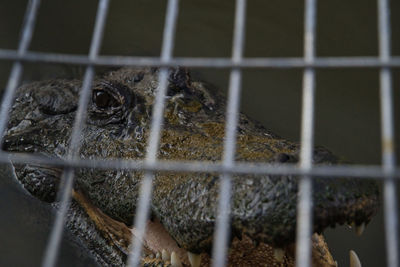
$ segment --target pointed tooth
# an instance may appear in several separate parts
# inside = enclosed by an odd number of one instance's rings
[[[170,260],[170,256],[168,252],[164,249],[163,248],[161,255],[161,257],[163,261],[167,261]]]
[[[182,267],[182,264],[178,255],[173,251],[171,254],[171,263],[172,267]]]
[[[362,225],[356,226],[355,232],[356,231],[357,236],[361,236],[365,229],[365,223],[360,224]]]
[[[277,262],[283,262],[284,257],[285,253],[283,249],[279,248],[278,249],[274,249],[274,257]]]
[[[161,255],[159,251],[158,253],[157,251],[156,256],[157,259],[161,258]]]
[[[335,266],[338,267],[338,263],[339,262],[335,261]]]
[[[196,254],[194,253],[188,252],[188,258],[191,265],[191,267],[200,267],[201,261],[201,256],[200,254]]]
[[[350,250],[349,254],[350,256],[350,267],[362,267],[361,263],[356,253],[354,252],[356,251]]]

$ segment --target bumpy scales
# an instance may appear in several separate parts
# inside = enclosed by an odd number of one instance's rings
[[[158,84],[158,70],[153,68],[134,69],[124,68],[94,80],[87,119],[81,142],[80,154],[81,158],[107,158],[144,159],[153,103]],[[225,101],[213,88],[205,83],[191,80],[188,73],[181,69],[170,70],[168,94],[166,102],[165,119],[158,157],[162,159],[181,160],[220,161],[223,149]],[[52,80],[32,83],[19,88],[3,146],[9,151],[38,153],[50,157],[65,158],[77,106],[81,80]],[[240,240],[249,240],[253,243],[289,251],[295,237],[298,178],[290,175],[243,175],[233,176],[232,209],[231,213],[232,247],[238,246]],[[156,174],[151,209],[153,218],[157,219],[181,248],[197,254],[210,251],[217,209],[219,181],[218,173],[164,173]],[[378,190],[375,182],[367,180],[316,178],[314,180],[314,231],[319,233],[329,226],[346,223],[358,225],[367,224],[376,211],[378,204]],[[133,221],[142,175],[142,171],[81,169],[76,171],[75,190],[104,215],[128,227]],[[243,161],[277,163],[298,162],[299,145],[281,138],[241,113],[238,128],[236,161]],[[47,202],[54,202],[61,171],[50,166],[16,165],[17,177],[31,194]],[[125,246],[114,242],[111,251],[100,250],[94,251],[103,264],[119,265],[124,263]],[[340,161],[325,148],[314,148],[314,164],[335,164]],[[69,224],[72,231],[82,233],[76,220],[70,219]],[[72,205],[72,209],[82,210],[81,205]],[[93,216],[81,214],[88,220],[93,221]],[[86,239],[101,237],[94,235]]]

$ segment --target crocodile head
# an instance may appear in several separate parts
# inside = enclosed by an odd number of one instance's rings
[[[82,133],[80,152],[82,158],[107,158],[144,159],[153,104],[158,85],[158,70],[153,68],[124,68],[95,79],[92,86],[92,93],[87,112],[87,120]],[[163,130],[158,155],[160,159],[178,160],[221,161],[223,147],[225,114],[225,100],[210,86],[202,82],[192,81],[186,71],[178,69],[170,71]],[[2,148],[9,151],[40,154],[50,157],[66,157],[81,86],[81,80],[52,80],[33,83],[19,87]],[[248,238],[256,243],[263,243],[276,248],[290,247],[295,238],[298,177],[290,175],[248,175],[232,176],[231,223],[231,238]],[[214,173],[192,173],[160,172],[155,175],[151,208],[153,218],[157,219],[180,247],[195,253],[210,251],[217,210],[219,186],[219,176]],[[320,234],[326,227],[342,224],[361,226],[367,224],[376,212],[379,200],[377,183],[369,180],[341,178],[335,179],[314,177],[314,231]],[[132,225],[143,171],[118,170],[79,169],[76,173],[74,189],[84,194],[85,198],[107,216],[128,226]],[[245,115],[240,113],[237,135],[236,161],[245,161],[284,164],[297,162],[299,158],[299,145],[279,137]],[[35,196],[47,202],[53,202],[60,182],[60,170],[53,167],[24,164],[15,166],[16,175],[26,189]],[[314,149],[313,164],[337,164],[340,160],[327,150],[320,147]]]

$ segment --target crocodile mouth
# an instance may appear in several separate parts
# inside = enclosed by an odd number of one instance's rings
[[[327,179],[318,178],[315,187],[314,233],[311,238],[313,266],[337,266],[321,233],[327,227],[339,224],[347,224],[353,226],[359,236],[364,230],[365,226],[375,213],[378,205],[378,194],[363,195],[356,190],[353,192],[351,188],[357,188],[357,182],[343,178],[336,189]],[[255,232],[263,222],[256,219],[241,217],[240,225],[232,225],[233,230],[228,257],[230,266],[289,266],[294,266],[295,256],[294,241],[295,227],[279,228],[282,223],[272,224],[278,227],[273,233],[277,233],[272,242],[266,237],[262,236],[263,231]],[[188,247],[180,247],[175,240],[178,235],[172,235],[170,227],[165,226],[166,216],[160,215],[160,221],[156,219],[147,222],[147,231],[145,237],[142,241],[145,255],[142,259],[143,264],[149,266],[157,266],[161,261],[164,265],[180,266],[180,264],[188,266],[209,266],[211,261],[209,253],[203,252],[199,254],[199,250]],[[73,197],[85,211],[105,238],[127,257],[129,255],[131,239],[136,237],[136,230],[127,226],[126,222],[108,216],[99,208],[92,204],[82,192],[74,190]],[[15,164],[15,171],[18,178],[23,185],[30,193],[47,202],[54,202],[59,185],[62,169],[42,165],[24,164]],[[20,149],[8,136],[3,144],[3,150],[21,153]],[[175,208],[169,201],[181,201],[179,199],[173,197],[164,200],[167,207]],[[25,140],[22,145],[29,148],[29,152],[36,147]],[[356,253],[351,252],[351,261],[359,262]],[[203,227],[202,223],[193,222],[192,229]],[[363,183],[363,187],[372,188],[368,191],[375,191],[375,186]],[[326,193],[325,185],[329,185],[332,200]],[[239,195],[239,199],[246,199],[250,194],[257,195],[251,192],[244,195]],[[51,157],[52,156],[41,149],[40,154]],[[218,188],[218,183],[214,181],[212,189]],[[294,204],[296,201],[296,194],[291,194]],[[284,203],[286,201],[277,199],[275,203]],[[211,243],[209,239],[200,242]],[[285,191],[277,188],[275,192]],[[254,183],[258,180],[250,177]],[[246,225],[247,220],[253,225]],[[344,192],[341,188],[350,189]],[[200,251],[209,251],[209,249],[203,249]],[[213,238],[209,234],[208,239]],[[323,206],[319,206],[322,202]]]
[[[208,252],[196,253],[184,248],[179,245],[160,221],[155,217],[147,222],[145,238],[141,241],[143,247],[143,255],[141,259],[143,266],[211,266],[211,256]],[[233,232],[228,253],[229,266],[295,266],[295,247],[294,240],[282,246],[275,246],[261,240],[255,240],[244,231],[241,233]],[[353,202],[347,202],[350,211],[344,213],[350,216],[329,218],[330,214],[337,214],[328,210],[338,209],[333,204],[331,207],[325,206],[326,210],[314,218],[316,226],[310,240],[312,245],[312,266],[333,267],[337,265],[322,234],[324,228],[338,224],[347,224],[355,229],[357,236],[362,234],[375,209],[372,209],[365,222],[365,214],[361,217],[357,215],[357,210],[365,210],[363,207],[373,207],[377,200],[364,198]],[[131,246],[132,238],[136,238],[137,233],[135,228],[109,216],[96,206],[79,190],[73,190],[72,194],[73,198],[86,212],[104,238],[123,254],[128,257]],[[54,202],[59,185],[62,169],[44,165],[22,164],[13,164],[16,175],[25,188],[32,194],[45,202]],[[351,267],[361,267],[360,261],[354,251],[350,251],[350,257]],[[335,220],[335,224],[328,223]]]
[[[146,232],[144,238],[141,242],[143,247],[143,256],[141,260],[143,266],[189,266],[193,267],[204,266],[210,266],[211,262],[211,256],[205,252],[198,254],[190,252],[180,247],[157,218],[148,221],[146,227]],[[254,242],[248,235],[244,234],[240,238],[234,237],[231,241],[228,253],[228,262],[229,266],[295,266],[295,244],[293,243],[288,245],[284,248],[275,248],[263,242]],[[86,212],[104,237],[124,254],[128,256],[130,251],[132,238],[137,238],[137,230],[133,227],[129,227],[125,224],[112,218],[105,214],[88,200],[82,192],[73,189],[72,196]],[[327,244],[322,234],[314,233],[310,240],[312,248],[312,266],[319,267],[331,267],[338,266],[330,252]],[[350,267],[361,267],[360,261],[357,255],[354,251],[350,251]],[[355,228],[357,235],[361,235],[364,231],[365,225],[363,224]]]
[[[22,186],[33,195],[43,201],[51,203],[55,201],[57,196],[57,192],[60,184],[60,178],[62,173],[62,169],[56,167],[32,164],[13,164],[15,174]]]
[[[312,250],[312,260],[313,266],[333,267],[337,265],[321,232],[327,227],[339,224],[347,224],[355,229],[356,235],[361,235],[370,219],[374,215],[378,201],[373,198],[347,198],[346,203],[347,210],[338,209],[337,205],[342,205],[334,201],[320,209],[316,205],[314,213],[314,233],[311,238]],[[143,266],[210,266],[212,256],[207,252],[191,252],[189,248],[184,248],[179,245],[160,221],[155,217],[147,222],[145,237],[142,241],[144,255],[141,259]],[[242,227],[243,231],[239,234],[236,230],[233,234],[228,252],[229,266],[295,266],[295,249],[294,238],[281,246],[264,241],[262,237],[254,239],[254,233],[246,233],[246,227]],[[129,255],[131,240],[137,236],[136,229],[117,219],[110,217],[92,203],[81,191],[73,190],[72,194],[73,198],[85,211],[103,237],[126,257]],[[29,192],[44,201],[49,202],[55,201],[57,190],[59,186],[62,169],[50,166],[29,164],[13,164],[17,178]],[[355,252],[350,251],[350,261],[354,263],[353,267],[362,266]],[[16,151],[6,141],[3,145],[4,150],[20,153],[22,151]],[[46,152],[39,152],[43,155],[51,157]],[[294,232],[283,234],[293,236]],[[317,187],[316,192],[324,192]],[[318,194],[313,197],[318,199]]]

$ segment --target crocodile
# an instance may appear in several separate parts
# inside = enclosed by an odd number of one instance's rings
[[[157,172],[154,177],[151,205],[151,217],[148,222],[141,262],[142,266],[197,266],[209,264],[216,217],[220,179],[218,173],[182,173],[176,172]],[[232,176],[232,190],[230,220],[230,244],[228,261],[231,266],[294,266],[294,247],[296,224],[296,205],[299,176],[291,175],[269,175],[241,174]],[[81,134],[79,156],[84,159],[128,159],[141,160],[145,158],[153,105],[158,87],[159,69],[125,67],[96,76],[93,82],[87,112],[87,119]],[[75,170],[73,198],[67,217],[67,227],[89,248],[99,264],[106,266],[124,266],[129,255],[130,242],[136,233],[132,224],[142,179],[144,174],[142,170],[81,168]],[[162,160],[220,162],[222,158],[225,127],[225,99],[217,89],[208,83],[193,79],[185,68],[170,68],[168,72],[168,84],[162,132],[157,157]],[[16,153],[35,153],[45,157],[66,159],[82,84],[78,79],[54,79],[26,84],[18,88],[2,146],[4,150]],[[376,213],[379,205],[379,189],[376,181],[363,179],[313,177],[313,213],[312,260],[314,266],[336,266],[321,233],[326,228],[341,224],[354,225],[360,232]],[[300,145],[280,137],[244,114],[240,112],[237,127],[236,162],[268,163],[275,164],[297,163],[299,159]],[[15,175],[26,190],[39,199],[58,208],[57,189],[63,184],[61,180],[62,167],[14,163]],[[313,151],[313,164],[338,164],[343,162],[324,147],[315,147]]]

